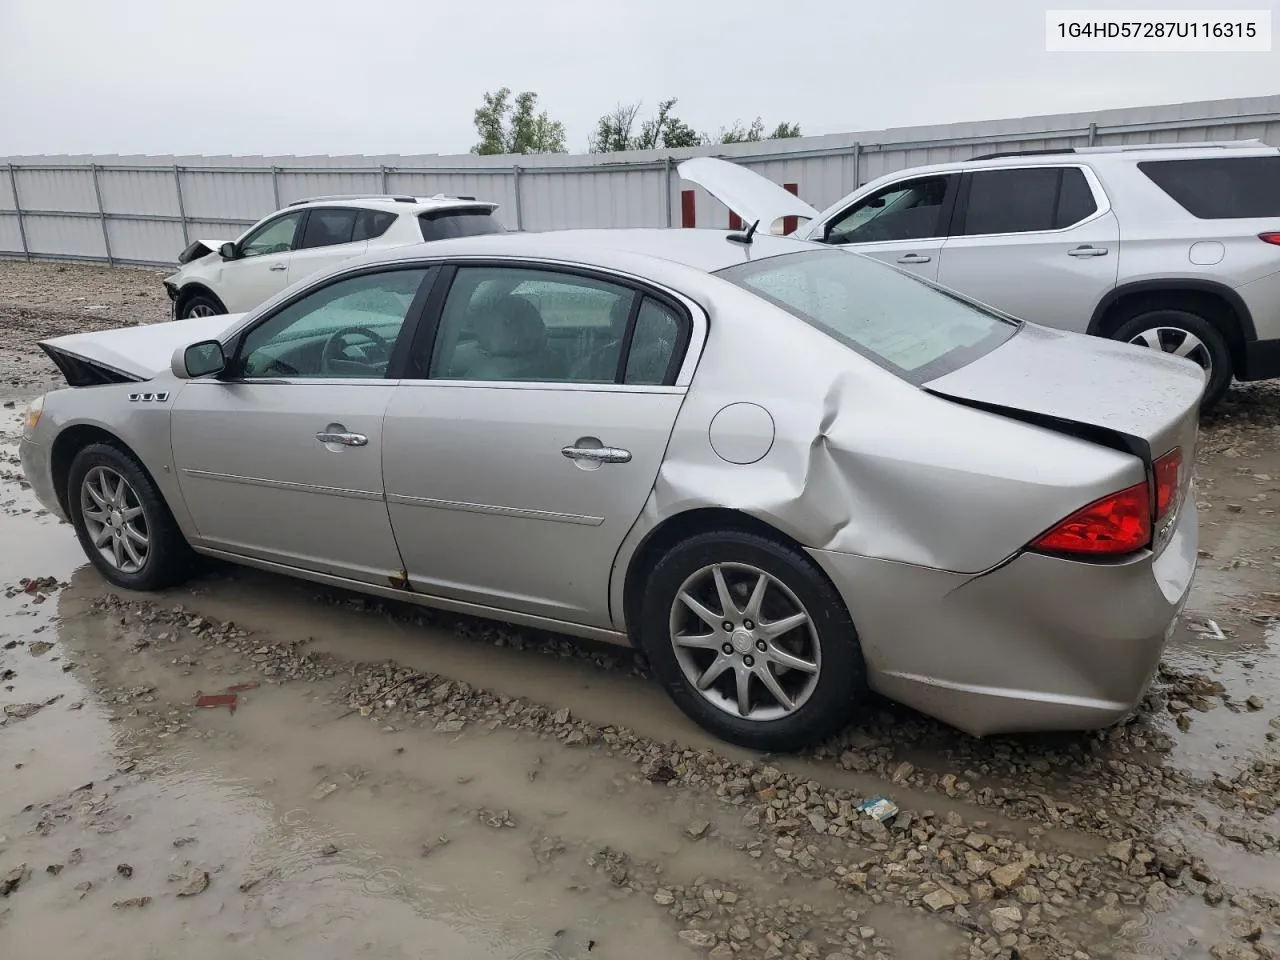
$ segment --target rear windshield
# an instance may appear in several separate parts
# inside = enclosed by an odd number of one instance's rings
[[[1192,216],[1203,219],[1239,219],[1280,217],[1280,155],[1270,156],[1153,161],[1139,162],[1139,169]]]
[[[914,384],[927,382],[968,364],[1003,343],[1018,330],[1018,323],[993,314],[879,262],[843,251],[828,249],[778,256],[721,270],[717,275],[753,293],[824,332],[869,359]]]
[[[488,210],[477,209],[475,210],[450,210],[420,214],[418,219],[424,241],[432,241],[453,238],[506,232],[504,227]]]

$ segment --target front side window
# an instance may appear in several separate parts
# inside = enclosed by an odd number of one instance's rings
[[[970,174],[967,197],[963,202],[952,235],[983,235],[1049,231],[1068,227],[1092,215],[1098,208],[1090,186],[1082,170],[1078,168],[1037,167],[1016,169],[976,171]]]
[[[317,208],[310,211],[304,230],[300,248],[304,249],[345,244],[352,242],[358,211],[350,209],[335,209]]]
[[[774,257],[721,270],[716,274],[786,311],[911,383],[925,383],[970,363],[1010,338],[1020,326],[876,261],[833,250],[819,250]]]
[[[1280,156],[1258,156],[1254,157],[1224,157],[1139,162],[1138,169],[1191,215],[1201,219],[1236,219],[1280,217]]]
[[[487,209],[452,209],[420,214],[418,219],[423,240],[428,241],[506,232],[503,226]]]
[[[264,224],[248,236],[240,245],[241,256],[245,258],[287,252],[293,249],[293,242],[302,213],[298,212],[282,216]]]
[[[240,346],[234,367],[240,377],[384,378],[392,352],[416,296],[429,271],[424,268],[381,271],[343,279],[315,291],[275,313],[246,334]]]
[[[945,230],[942,220],[950,177],[940,176],[919,179],[888,186],[858,202],[830,226],[825,240],[833,244],[843,244],[922,239],[942,236]]]

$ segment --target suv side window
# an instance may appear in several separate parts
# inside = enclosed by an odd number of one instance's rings
[[[1082,170],[1075,167],[1036,167],[1028,168],[974,171],[968,175],[968,183],[963,192],[956,222],[951,232],[953,236],[966,236],[1049,231],[1068,227],[1092,215],[1098,208],[1090,186]]]
[[[942,222],[949,183],[955,175],[942,175],[916,179],[889,185],[858,202],[827,227],[825,241],[832,244],[842,244],[924,239],[944,236],[946,225]]]
[[[299,248],[304,249],[351,243],[358,211],[351,209],[327,208],[316,208],[310,210]]]
[[[384,235],[397,218],[397,214],[378,210],[365,209],[358,212],[352,239],[356,241],[364,241],[378,238]]]
[[[241,257],[246,258],[291,251],[294,246],[294,240],[298,225],[302,217],[302,211],[281,216],[264,224],[244,239],[240,245]]]
[[[1224,157],[1163,161],[1146,161],[1138,163],[1138,169],[1195,218],[1203,219],[1229,219],[1266,218],[1280,216],[1280,156]]]

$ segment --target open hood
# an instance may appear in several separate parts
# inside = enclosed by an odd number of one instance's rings
[[[782,235],[784,217],[794,217],[804,222],[818,218],[818,211],[778,185],[738,164],[712,157],[699,157],[683,161],[677,168],[681,177],[702,187],[748,224],[759,221],[761,230],[767,233]]]
[[[218,339],[241,319],[244,314],[227,314],[62,336],[38,342],[40,347],[58,366],[71,386],[150,379],[160,372],[169,370],[172,355],[178,347],[210,339]]]
[[[177,264],[182,265],[217,252],[226,240],[212,239],[199,239],[192,242],[178,255]]]

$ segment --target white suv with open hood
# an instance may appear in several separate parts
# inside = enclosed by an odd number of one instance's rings
[[[378,195],[346,195],[302,199],[260,220],[235,240],[196,240],[178,255],[179,270],[164,281],[175,319],[248,312],[301,278],[330,268],[347,259],[378,250],[455,237],[505,232],[505,228],[492,213],[499,205],[469,197]]]
[[[1203,411],[1217,403],[1234,379],[1253,380],[1280,377],[1280,150],[1256,141],[1081,148],[987,155],[970,160],[900,170],[867,183],[822,212],[742,166],[706,156],[681,163],[680,176],[705,188],[745,221],[771,233],[784,233],[784,217],[801,222],[794,235],[869,255],[1017,317],[1052,327],[1116,339],[1193,359],[1207,372]]]

